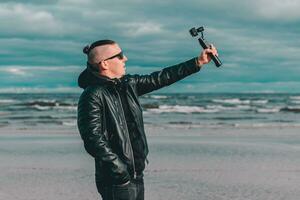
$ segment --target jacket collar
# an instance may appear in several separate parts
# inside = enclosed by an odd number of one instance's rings
[[[95,68],[88,63],[87,62],[87,67],[80,75],[78,79],[78,86],[84,89],[89,86],[94,85],[120,85],[122,81],[122,78],[119,79],[117,78],[112,79],[108,77],[99,74],[99,73]]]

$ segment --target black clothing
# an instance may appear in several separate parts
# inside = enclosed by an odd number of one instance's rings
[[[88,68],[82,72],[79,78],[79,86],[85,89],[80,97],[78,104],[78,126],[81,137],[84,142],[84,146],[87,152],[95,158],[96,180],[98,191],[102,186],[119,185],[135,179],[136,175],[144,170],[144,162],[148,153],[148,147],[144,129],[142,109],[137,97],[171,84],[189,75],[199,71],[201,69],[196,64],[196,57],[189,61],[166,68],[148,75],[126,75],[119,79],[111,79],[99,75]]]
[[[99,193],[101,194],[102,200],[144,200],[144,182],[143,178],[138,178],[140,179],[135,179],[131,180],[131,182],[123,186],[119,185],[105,186],[100,188]]]
[[[134,118],[131,112],[130,111],[128,103],[126,96],[126,88],[124,88],[120,87],[120,95],[124,113],[125,115],[127,128],[128,128],[129,135],[133,150],[134,162],[135,166],[136,174],[140,174],[144,171],[145,167],[145,161],[146,157],[141,153],[145,147],[141,141],[140,136],[136,130],[137,130],[136,123],[134,122]]]

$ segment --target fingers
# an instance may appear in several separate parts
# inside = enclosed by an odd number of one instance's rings
[[[210,44],[208,49],[205,49],[206,53],[210,53],[214,55],[218,56],[218,54],[217,50],[214,46],[213,44]]]
[[[203,50],[199,56],[198,59],[198,61],[200,64],[201,65],[209,63],[211,61],[211,57],[210,55],[212,54],[216,56],[218,56],[218,53],[216,48],[211,44],[210,43],[209,48]]]

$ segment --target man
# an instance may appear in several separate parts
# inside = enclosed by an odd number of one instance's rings
[[[78,104],[78,128],[86,150],[95,159],[96,177],[96,182],[97,188],[103,200],[144,200],[144,191],[143,172],[145,168],[145,163],[148,152],[148,147],[144,129],[142,110],[138,97],[145,94],[171,84],[191,74],[198,72],[203,65],[209,63],[211,59],[209,53],[217,55],[217,51],[211,44],[211,48],[203,51],[200,56],[179,64],[164,69],[153,73],[149,75],[125,75],[125,63],[128,60],[117,43],[111,40],[102,40],[94,42],[91,46],[84,47],[84,53],[88,55],[87,67],[79,76],[79,86],[84,89]]]

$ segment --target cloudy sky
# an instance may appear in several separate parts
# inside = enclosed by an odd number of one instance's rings
[[[195,26],[205,26],[205,39],[217,46],[223,66],[217,69],[213,64],[207,65],[198,73],[170,87],[163,89],[162,92],[300,92],[300,42],[299,38],[300,28],[300,0],[262,0],[241,1],[237,0],[187,0],[183,1],[175,0],[105,0],[64,0],[42,1],[36,0],[20,1],[9,1],[1,0],[0,5],[0,92],[53,91],[62,92],[66,91],[79,92],[76,81],[79,74],[85,67],[86,58],[82,52],[82,48],[87,44],[99,39],[112,39],[118,42],[129,59],[127,63],[127,72],[145,74],[179,62],[187,60],[198,55],[201,49],[196,39],[190,36],[188,30]]]

